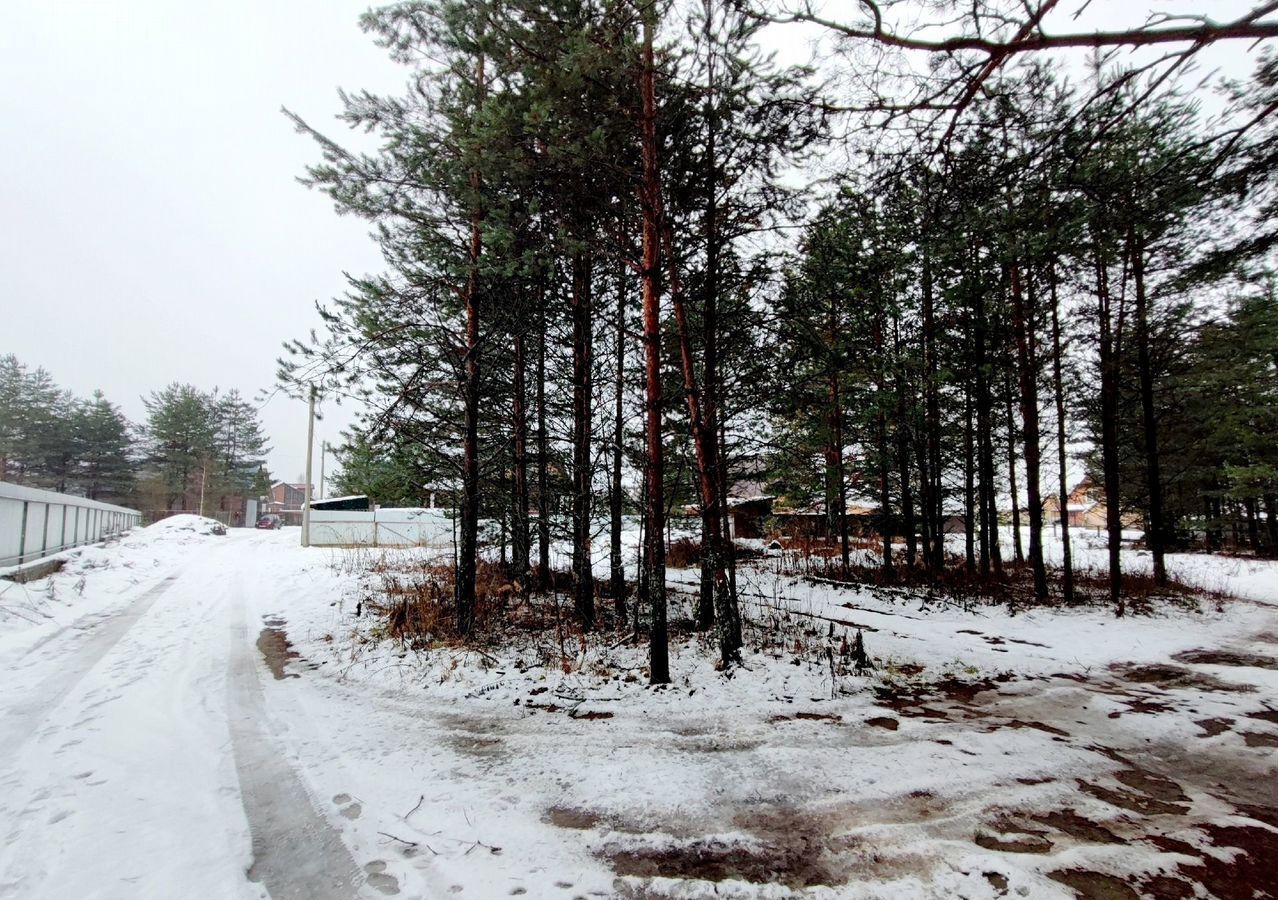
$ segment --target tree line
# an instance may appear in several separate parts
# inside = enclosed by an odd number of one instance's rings
[[[30,368],[11,355],[0,356],[0,479],[154,511],[201,511],[201,496],[204,511],[227,510],[239,498],[267,493],[270,483],[264,461],[269,448],[261,429],[257,408],[235,391],[203,391],[188,384],[173,383],[143,398],[148,420],[134,424],[99,389],[88,400],[58,386],[49,372],[41,367]]]
[[[1258,552],[1278,554],[1275,331],[1278,315],[1271,273],[1246,266],[1253,248],[1229,245],[1204,253],[1203,230],[1237,200],[1236,187],[1197,126],[1191,101],[1175,96],[1133,105],[1134,85],[1115,85],[1100,103],[1079,101],[1094,84],[1070,88],[1037,63],[986,83],[986,103],[950,142],[944,167],[915,146],[821,207],[808,227],[781,297],[776,349],[791,374],[774,392],[792,445],[823,453],[830,534],[840,535],[846,566],[849,531],[845,511],[849,487],[878,503],[884,576],[894,576],[892,535],[904,535],[906,569],[918,562],[932,575],[947,564],[943,538],[946,508],[965,517],[965,567],[986,577],[1003,569],[997,533],[1004,501],[1028,528],[1028,546],[1013,532],[1015,561],[1029,564],[1037,600],[1049,598],[1043,528],[1059,527],[1064,556],[1061,586],[1066,601],[1074,600],[1068,516],[1045,521],[1044,498],[1053,492],[1061,509],[1071,489],[1072,443],[1086,439],[1079,463],[1113,501],[1106,503],[1111,598],[1122,609],[1122,523],[1130,512],[1140,517],[1157,584],[1167,584],[1166,552],[1196,543],[1219,546],[1228,531]],[[1223,283],[1203,271],[1226,259],[1238,276]],[[846,478],[844,452],[855,455]],[[1098,81],[1122,76],[1097,70]]]
[[[760,29],[787,16],[711,0],[689,3],[488,0],[400,4],[365,14],[362,25],[410,74],[404,94],[343,93],[342,123],[376,136],[373,150],[354,151],[290,113],[323,154],[305,180],[331,196],[338,211],[368,218],[385,257],[384,272],[350,278],[347,294],[319,307],[323,332],[288,344],[279,379],[362,401],[366,410],[343,452],[347,470],[403,498],[440,486],[455,492],[459,521],[453,600],[460,633],[474,626],[479,519],[497,519],[510,542],[509,575],[525,591],[551,586],[551,539],[571,545],[569,592],[581,628],[644,619],[651,639],[651,680],[667,681],[665,559],[669,518],[686,507],[700,519],[702,576],[695,623],[713,631],[724,666],[738,660],[742,641],[727,509],[733,477],[745,475],[793,496],[818,496],[849,567],[848,494],[868,494],[877,509],[884,577],[933,577],[955,565],[1003,578],[997,529],[1003,495],[1026,505],[1030,578],[1040,599],[1051,589],[1043,551],[1043,485],[1064,481],[1069,445],[1089,440],[1087,462],[1110,496],[1111,593],[1121,611],[1121,511],[1139,509],[1161,578],[1164,554],[1195,527],[1218,538],[1249,515],[1257,547],[1272,490],[1273,353],[1247,317],[1268,321],[1273,295],[1262,274],[1270,251],[1257,210],[1273,193],[1273,57],[1238,91],[1229,123],[1212,132],[1175,85],[1175,56],[1141,70],[1098,56],[1087,82],[1073,87],[1033,58],[1013,64],[1042,20],[1024,23],[1005,44],[941,45],[915,96],[897,104],[882,83],[870,103],[833,102],[834,72],[778,65],[760,46]],[[622,537],[633,512],[644,534],[637,580],[626,579]],[[1258,223],[1242,241],[1195,241],[1208,220]],[[849,161],[814,204],[804,173],[830,168],[834,149]],[[965,555],[946,553],[944,517],[957,506],[965,517]],[[1255,34],[1255,23],[1170,39],[1200,43]],[[1250,355],[1216,366],[1242,327],[1254,338]],[[1181,455],[1195,427],[1209,429],[1211,451]],[[1190,409],[1214,393],[1222,415],[1205,420]],[[862,38],[890,46],[898,37],[880,22]],[[596,539],[610,547],[607,578],[593,566]],[[995,23],[1005,33],[1021,10],[1056,4],[1021,4]],[[995,3],[970,4],[979,31]],[[1243,450],[1229,434],[1261,428]]]

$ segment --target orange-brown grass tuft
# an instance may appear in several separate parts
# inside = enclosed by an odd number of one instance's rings
[[[692,538],[681,538],[670,543],[667,550],[666,559],[667,566],[671,568],[686,568],[699,564],[702,552],[702,545],[700,540]]]

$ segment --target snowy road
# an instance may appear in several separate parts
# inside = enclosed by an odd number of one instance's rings
[[[117,607],[90,614],[4,659],[5,776],[0,781],[0,810],[6,829],[0,890],[14,897],[188,896],[196,884],[202,897],[235,898],[258,895],[243,880],[246,823],[230,753],[225,694],[228,618],[235,613],[222,579],[232,548],[208,543],[172,560],[170,570],[122,593]]]
[[[823,667],[755,651],[735,679],[723,679],[699,652],[675,646],[676,685],[658,692],[613,674],[556,676],[444,649],[429,659],[386,642],[364,642],[369,620],[352,618],[357,582],[350,553],[297,548],[296,534],[237,531],[223,537],[156,533],[90,552],[43,588],[55,597],[25,604],[10,588],[0,604],[44,611],[29,625],[0,632],[0,817],[0,896],[6,900],[200,898],[534,897],[941,898],[1126,896],[1114,883],[1190,877],[1224,897],[1252,854],[1273,856],[1274,803],[1251,786],[1272,782],[1278,733],[1278,616],[1258,603],[1123,622],[1089,612],[1006,616],[997,610],[921,612],[863,595],[795,583],[761,591],[811,613],[863,621],[881,673],[847,696],[832,700]],[[969,686],[901,679],[911,660],[949,672],[980,671]],[[1018,669],[1012,681],[987,679],[1006,664]],[[1260,573],[1252,579],[1258,593],[1272,592]]]
[[[272,554],[253,554],[251,533],[191,545],[170,561],[174,569],[121,592],[113,607],[88,614],[5,654],[5,690],[0,705],[0,811],[6,830],[0,865],[0,896],[19,898],[261,897],[335,900],[353,898],[370,874],[359,872],[337,830],[314,806],[310,794],[270,724],[261,677],[271,678],[254,644],[260,626],[249,628],[256,591],[270,590]]]

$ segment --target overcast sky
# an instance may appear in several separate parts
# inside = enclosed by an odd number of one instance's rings
[[[361,273],[381,267],[364,221],[336,216],[328,200],[293,180],[318,156],[309,140],[294,133],[279,109],[284,104],[323,129],[339,134],[337,86],[396,91],[406,77],[358,28],[357,17],[368,3],[351,0],[224,0],[215,4],[171,0],[8,0],[0,6],[0,351],[48,369],[61,385],[84,397],[99,387],[136,422],[145,419],[141,396],[172,381],[237,389],[251,399],[274,386],[274,361],[284,340],[303,335],[318,323],[312,306],[343,291],[343,270]],[[261,411],[273,447],[269,462],[273,475],[292,481],[304,467],[305,405],[277,395]],[[1089,27],[1115,25],[1144,4],[1112,0],[1091,5]],[[1214,50],[1208,61],[1243,77],[1255,59],[1237,44]],[[1241,0],[1170,4],[1226,17],[1249,5]],[[318,436],[335,442],[347,415],[333,408]]]
[[[0,4],[0,172],[0,351],[48,369],[62,386],[86,396],[99,387],[136,422],[145,419],[141,396],[172,381],[237,389],[251,399],[271,386],[281,343],[317,324],[313,304],[343,291],[342,271],[375,271],[381,262],[363,221],[336,216],[328,199],[293,180],[318,154],[278,111],[283,104],[324,128],[336,130],[337,86],[396,90],[405,76],[357,26],[366,3],[349,0],[192,3],[173,0],[16,0]],[[305,405],[277,395],[261,411],[274,451],[268,461],[273,474],[292,481],[304,467]],[[319,432],[336,441],[341,410]]]

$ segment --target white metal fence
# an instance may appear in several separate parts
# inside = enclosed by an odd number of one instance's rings
[[[74,496],[4,482],[0,482],[0,568],[23,564],[72,547],[100,541],[109,536],[126,531],[140,523],[141,513],[135,510]]]
[[[313,546],[427,547],[442,548],[453,546],[454,521],[444,510],[417,508],[384,508],[370,511],[344,511],[312,509],[310,523],[310,541]]]

